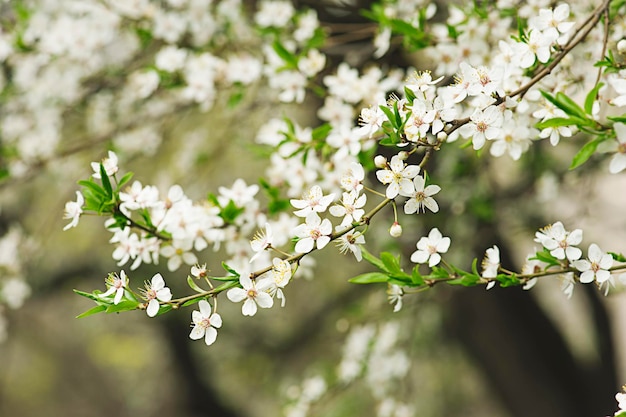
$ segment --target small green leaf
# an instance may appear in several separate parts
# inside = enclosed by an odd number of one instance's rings
[[[95,197],[107,197],[107,193],[106,192],[102,187],[91,180],[81,180],[77,183],[85,188],[84,192],[82,193],[86,193],[88,189],[94,196]]]
[[[228,281],[230,282],[226,282],[218,286],[214,289],[215,293],[222,292],[235,287],[239,286],[239,281]]]
[[[318,141],[326,138],[332,129],[331,125],[327,123],[326,123],[314,129],[313,130],[311,134],[312,138],[314,141]]]
[[[133,176],[134,175],[133,172],[128,172],[119,180],[117,186],[118,190],[128,183]]]
[[[626,123],[626,114],[622,114],[624,115],[616,116],[608,116],[607,118],[615,122],[617,122]]]
[[[272,46],[274,50],[277,54],[285,63],[287,68],[293,69],[297,68],[298,59],[294,54],[290,52],[277,40],[275,40]]]
[[[89,293],[73,289],[73,292],[79,295],[87,298],[97,302],[101,302],[104,300],[97,295],[98,294],[93,293]]]
[[[403,272],[400,266],[399,259],[394,256],[388,252],[382,252],[380,256],[382,261],[384,265],[383,269],[387,272],[391,274],[402,274]]]
[[[415,265],[413,269],[411,274],[412,282],[414,286],[420,286],[424,285],[425,282],[423,277],[422,276],[419,272],[419,265]]]
[[[107,195],[110,199],[113,195],[113,193],[112,186],[103,164],[101,162],[100,164],[100,171],[101,179],[103,187],[106,192]]]
[[[190,288],[199,293],[201,293],[205,292],[205,290],[198,286],[198,285],[192,277],[188,275],[187,280],[187,282]]]
[[[242,207],[238,207],[231,199],[226,206],[221,209],[220,215],[226,223],[233,223],[238,216],[246,210]]]
[[[569,169],[572,170],[576,168],[586,162],[595,152],[599,144],[604,139],[596,138],[583,146],[574,157],[570,166]]]
[[[361,284],[382,283],[386,283],[389,279],[388,275],[378,272],[372,272],[359,275],[348,280],[350,283]]]
[[[106,313],[115,313],[124,311],[128,311],[137,309],[140,303],[133,301],[128,300],[124,300],[116,304],[109,305],[106,309]]]
[[[540,122],[536,124],[536,128],[542,130],[546,128],[552,128],[556,127],[576,125],[575,119],[569,118],[554,117],[556,118],[551,118]]]
[[[562,92],[557,92],[556,98],[560,104],[562,109],[568,114],[572,116],[578,117],[582,119],[586,119],[587,115],[583,109],[574,101]]]
[[[231,275],[230,276],[226,276],[220,277],[213,276],[209,277],[210,279],[218,281],[231,282],[239,282],[239,276],[235,276]]]
[[[394,112],[388,106],[384,105],[379,105],[380,109],[384,112],[387,117],[389,122],[390,122],[394,129],[398,129],[401,125],[401,121],[396,119]]]
[[[224,262],[221,263],[223,264],[221,264],[224,270],[225,270],[238,278],[240,275],[237,271],[233,269],[228,265]]]
[[[75,317],[78,318],[82,318],[87,317],[104,311],[108,308],[107,307],[106,305],[97,305]]]
[[[536,252],[535,256],[534,256],[528,259],[533,260],[537,260],[545,263],[549,265],[547,266],[556,266],[560,265],[560,262],[552,255],[550,253],[547,249],[544,248],[543,250]]]
[[[626,262],[626,258],[623,254],[619,253],[611,252],[606,252],[611,255],[615,261],[622,262]]]
[[[592,114],[593,104],[595,102],[598,92],[602,87],[605,83],[600,82],[587,94],[584,105],[585,112],[588,114]]]
[[[365,260],[376,267],[381,270],[385,270],[383,262],[379,259],[373,255],[363,247],[361,247],[362,255]]]

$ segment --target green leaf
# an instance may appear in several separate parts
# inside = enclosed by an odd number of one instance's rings
[[[536,128],[542,130],[546,128],[551,128],[565,126],[577,125],[576,120],[571,118],[566,118],[556,117],[554,118],[548,119],[540,122],[536,124]]]
[[[587,94],[584,105],[585,112],[588,114],[592,114],[593,103],[595,102],[598,92],[600,89],[604,84],[605,83],[600,82]]]
[[[476,258],[475,257],[472,263],[472,271],[475,276],[479,277],[482,275],[478,272],[477,267],[478,259]]]
[[[376,267],[381,270],[385,270],[385,268],[383,262],[379,259],[373,255],[362,246],[361,249],[362,255],[365,260]]]
[[[313,130],[311,134],[312,136],[312,140],[317,141],[321,140],[326,138],[332,129],[331,125],[327,123],[326,123],[314,129]]]
[[[348,280],[350,283],[361,284],[382,283],[386,283],[389,279],[388,275],[378,272],[372,272],[359,275]]]
[[[220,215],[226,223],[233,223],[238,216],[246,210],[242,207],[238,207],[231,199],[226,206],[221,209]]]
[[[113,193],[112,186],[110,180],[102,163],[100,163],[100,172],[102,184],[107,196],[112,199]]]
[[[380,256],[384,266],[383,270],[391,274],[402,274],[403,272],[400,266],[399,259],[394,256],[388,252],[382,252]]]
[[[620,116],[608,116],[607,118],[615,122],[617,122],[626,123],[626,114],[624,114]]]
[[[572,100],[563,93],[559,92],[554,96],[547,92],[540,89],[540,92],[544,98],[562,110],[567,114],[571,116],[577,117],[584,120],[587,116],[583,109],[579,106]]]
[[[93,293],[89,293],[73,289],[74,290],[72,291],[78,295],[82,296],[97,302],[103,302],[103,299],[98,296],[98,294]]]
[[[108,308],[107,307],[106,305],[97,305],[75,317],[78,318],[82,318],[87,317],[104,311]]]
[[[237,271],[233,269],[228,265],[224,262],[222,262],[222,266],[226,271],[230,273],[234,276],[238,278],[240,277],[240,275]]]
[[[434,266],[430,275],[433,279],[439,279],[451,277],[448,271],[442,267]]]
[[[574,157],[570,166],[569,169],[572,170],[583,164],[585,162],[594,154],[598,146],[603,140],[602,138],[596,138],[583,146]]]
[[[422,276],[419,272],[419,265],[416,265],[412,270],[411,279],[412,277],[412,282],[414,286],[421,286],[425,284],[424,278]]]
[[[237,280],[238,281],[233,281],[225,282],[225,283],[218,286],[213,290],[216,292],[222,292],[235,287],[239,286],[239,281]]]
[[[547,249],[544,248],[543,250],[536,252],[535,256],[534,256],[528,259],[533,260],[537,260],[545,263],[549,265],[547,266],[556,266],[560,265],[560,262],[552,255],[550,253]]]
[[[611,252],[606,252],[611,255],[615,261],[622,262],[626,262],[626,258],[623,254],[619,253]]]
[[[384,105],[379,105],[380,109],[384,112],[394,129],[398,129],[401,125],[401,121],[396,119],[394,112],[388,106]]]
[[[85,193],[88,189],[94,196],[95,197],[103,197],[102,199],[108,196],[106,192],[102,187],[91,180],[81,180],[77,183],[85,188],[86,189],[82,192]]]
[[[115,304],[109,305],[106,309],[106,313],[115,313],[124,311],[128,311],[137,309],[140,303],[136,302],[137,301],[125,300],[121,300],[117,305]]]
[[[568,114],[572,116],[578,117],[582,119],[586,119],[587,115],[583,109],[579,105],[566,95],[561,92],[557,92],[556,98],[561,105],[561,108]]]
[[[133,172],[128,172],[119,180],[117,186],[118,190],[120,189],[130,181],[134,174]]]
[[[293,69],[297,68],[298,59],[294,54],[290,52],[277,40],[275,40],[272,46],[274,50],[277,54],[285,63],[287,68]]]
[[[187,280],[187,282],[190,288],[199,293],[202,293],[206,291],[197,285],[199,284],[197,284],[192,276],[188,275]]]

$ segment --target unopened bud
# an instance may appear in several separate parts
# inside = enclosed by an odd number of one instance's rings
[[[374,160],[375,166],[378,168],[384,168],[387,164],[387,160],[384,156],[380,155],[377,155]]]
[[[405,151],[402,151],[398,153],[398,157],[402,160],[404,160],[408,159],[409,155],[409,153]]]
[[[620,54],[625,54],[626,52],[626,39],[621,39],[617,44],[617,49]]]
[[[442,131],[440,131],[437,135],[437,139],[439,142],[443,142],[447,139],[448,135],[446,132]]]
[[[394,222],[390,228],[389,231],[390,235],[395,238],[400,237],[402,233],[402,228],[401,226],[398,222]]]

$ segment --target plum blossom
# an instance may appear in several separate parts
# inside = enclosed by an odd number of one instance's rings
[[[341,253],[344,254],[349,251],[353,253],[357,261],[360,262],[362,259],[362,251],[360,245],[365,244],[365,239],[362,233],[356,232],[353,228],[352,230],[344,234],[338,239],[336,243]],[[341,225],[336,228],[340,229],[344,228]]]
[[[281,300],[281,307],[284,307],[286,300],[282,289],[289,283],[292,276],[292,270],[291,265],[288,261],[277,258],[272,259],[273,266],[271,272],[271,276],[263,279],[268,282],[263,285],[267,285],[267,292],[272,296],[276,296],[277,299]]]
[[[313,212],[324,212],[333,200],[335,195],[334,193],[324,196],[321,187],[314,185],[307,194],[305,194],[301,200],[295,199],[291,199],[290,202],[298,210],[293,213],[299,217],[306,217]]]
[[[542,244],[545,248],[549,250],[551,255],[558,259],[562,260],[567,258],[570,261],[578,260],[582,254],[582,250],[573,246],[578,244],[582,241],[583,233],[581,229],[576,229],[571,232],[566,231],[562,223],[559,221],[542,229],[535,234],[535,241]]]
[[[162,301],[166,302],[172,300],[172,295],[170,289],[165,286],[165,282],[161,274],[157,272],[153,277],[150,283],[145,284],[146,289],[142,291],[145,298],[148,302],[146,310],[148,316],[153,317],[157,315],[160,305],[159,301]]]
[[[106,175],[110,177],[115,174],[118,170],[118,158],[116,154],[112,151],[108,151],[108,157],[105,157],[101,162],[104,168]],[[91,166],[94,172],[92,176],[97,179],[101,179],[100,168],[100,162],[91,162]]]
[[[606,281],[609,280],[611,274],[609,270],[613,264],[613,258],[611,254],[605,253],[601,250],[597,244],[593,243],[589,246],[588,253],[588,260],[583,259],[574,261],[573,266],[581,272],[580,277],[580,283],[590,283],[596,280],[600,285]]]
[[[117,305],[121,300],[124,294],[125,289],[128,283],[128,279],[124,270],[122,270],[119,275],[115,273],[109,274],[105,280],[105,282],[108,287],[107,292],[100,294],[101,298],[107,297],[115,293],[114,300],[114,304]]]
[[[261,280],[256,284],[249,276],[244,274],[240,276],[239,280],[242,288],[231,288],[227,293],[227,298],[233,302],[239,302],[244,301],[242,308],[242,314],[245,316],[254,316],[257,311],[257,306],[263,308],[270,308],[273,304],[273,299],[270,294],[265,291],[269,289],[270,284],[269,280]]]
[[[316,212],[312,212],[307,215],[305,222],[297,226],[293,231],[294,235],[300,238],[296,244],[295,249],[297,253],[308,253],[316,246],[320,250],[330,242],[330,235],[332,232],[332,223],[327,219],[322,220]]]
[[[366,203],[366,193],[359,196],[356,192],[346,193],[344,192],[342,196],[342,200],[341,204],[333,205],[329,210],[332,215],[338,217],[344,217],[341,223],[343,225],[349,224],[355,221],[359,221],[366,211],[363,208]]]
[[[434,213],[439,212],[439,206],[432,196],[437,194],[442,189],[437,185],[432,184],[425,187],[425,181],[424,177],[418,175],[413,180],[413,192],[406,194],[401,194],[411,198],[405,202],[404,211],[407,214],[419,213],[421,211],[425,212],[426,207]]]
[[[270,224],[266,222],[265,225],[265,232],[258,232],[250,243],[252,250],[256,253],[252,257],[249,262],[251,263],[266,249],[272,245],[273,235],[272,230]]]
[[[500,133],[503,119],[502,113],[496,106],[490,106],[483,110],[476,109],[470,117],[470,121],[460,128],[460,134],[467,138],[471,137],[474,150],[480,150],[484,145],[486,139],[493,140],[497,138]]]
[[[445,253],[449,248],[451,241],[449,237],[444,237],[438,229],[439,228],[433,228],[429,233],[428,237],[422,237],[417,243],[417,249],[411,256],[411,262],[422,264],[428,262],[429,268],[438,265],[441,260],[441,256],[440,253]]]
[[[70,201],[65,204],[64,214],[63,219],[71,219],[70,223],[69,223],[62,229],[65,231],[73,227],[76,227],[78,224],[80,216],[83,212],[82,207],[84,203],[84,198],[80,191],[76,191],[77,201]]]
[[[363,188],[362,182],[364,179],[364,169],[361,164],[356,162],[351,162],[349,167],[344,173],[340,180],[341,187],[345,190],[349,192],[360,192]]]
[[[388,199],[392,199],[402,192],[403,195],[411,195],[414,190],[411,180],[419,174],[420,168],[418,165],[406,165],[399,155],[394,155],[389,164],[385,169],[378,170],[376,173],[378,180],[383,184],[389,184],[386,190],[386,196]]]
[[[183,262],[188,265],[195,265],[198,261],[196,255],[192,252],[193,242],[191,239],[174,239],[171,245],[167,246],[161,248],[160,252],[162,256],[169,258],[167,266],[170,271],[175,271],[181,266]]]
[[[194,326],[189,336],[193,340],[198,340],[204,337],[207,347],[215,342],[217,335],[217,328],[222,327],[222,320],[220,315],[216,313],[211,314],[212,312],[209,302],[205,300],[200,300],[198,304],[199,310],[194,310],[192,313],[192,325]]]
[[[387,291],[388,299],[390,304],[394,305],[393,312],[397,312],[401,310],[403,303],[402,298],[404,294],[403,288],[395,284],[389,284]]]
[[[482,262],[482,277],[487,279],[491,279],[496,278],[500,264],[500,254],[499,249],[495,244],[493,247],[486,250],[485,257]],[[495,281],[491,281],[488,285],[488,289],[495,285]]]

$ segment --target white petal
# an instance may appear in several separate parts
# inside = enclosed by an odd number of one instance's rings
[[[441,261],[441,256],[437,253],[435,253],[430,256],[429,265],[429,267],[432,267],[436,265]]]
[[[146,310],[149,317],[153,317],[156,316],[159,310],[159,303],[157,299],[152,299],[148,304],[148,306]]]
[[[193,340],[197,340],[201,338],[205,335],[205,329],[201,326],[196,325],[194,327],[190,333],[189,337]]]
[[[230,301],[235,302],[240,302],[247,298],[247,293],[248,292],[243,289],[239,288],[231,288],[227,293],[227,297]]]
[[[317,248],[319,249],[323,249],[330,241],[330,237],[328,236],[322,236],[318,238],[316,242],[317,242]]]
[[[209,302],[205,300],[200,300],[198,304],[200,312],[203,317],[210,317],[211,313],[211,307]]]
[[[165,283],[163,278],[161,274],[157,273],[152,277],[151,284],[151,288],[156,291],[157,291],[165,287]]]
[[[215,327],[216,328],[220,328],[222,325],[223,324],[221,316],[218,314],[216,313],[211,316],[210,315],[210,320],[211,326]]]
[[[410,258],[411,262],[416,263],[422,264],[426,262],[427,261],[429,257],[429,253],[425,251],[422,251],[418,250],[413,253]]]
[[[296,243],[295,247],[295,251],[299,253],[308,253],[312,250],[314,246],[314,242],[312,238],[308,237],[301,239]]]
[[[214,327],[210,327],[205,330],[205,342],[208,346],[214,343],[216,339],[217,335],[217,331]]]
[[[172,298],[171,290],[167,287],[166,287],[156,291],[156,296],[158,300],[163,301],[170,301]]]
[[[257,310],[257,305],[252,299],[248,298],[244,303],[242,307],[242,314],[245,316],[253,316],[256,314]]]
[[[267,293],[265,292],[259,292],[256,298],[255,299],[257,304],[262,308],[269,308],[273,306],[273,300],[271,296]]]

